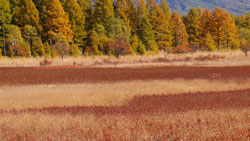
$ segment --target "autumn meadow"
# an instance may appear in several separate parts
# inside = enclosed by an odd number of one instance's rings
[[[245,141],[250,140],[250,6],[249,0],[88,0],[0,0],[0,141],[145,141],[193,141],[233,140]]]

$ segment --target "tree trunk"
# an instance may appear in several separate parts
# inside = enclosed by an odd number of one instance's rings
[[[6,56],[6,47],[5,36],[5,32],[4,23],[2,24],[2,28],[3,32],[2,30],[3,34],[3,46],[4,52],[4,56]]]

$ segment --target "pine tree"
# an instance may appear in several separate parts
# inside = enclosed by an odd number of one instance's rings
[[[187,32],[189,36],[188,40],[190,44],[196,48],[196,46],[197,48],[200,42],[199,38],[200,22],[200,17],[198,12],[195,8],[191,8],[189,13],[188,14],[184,19],[184,24],[185,22]]]
[[[73,33],[73,40],[74,44],[76,44],[81,47],[83,47],[85,44],[86,33],[84,25],[85,25],[85,14],[84,16],[83,11],[79,4],[78,4],[76,0],[66,0],[64,4],[64,8],[65,12],[67,12],[69,16],[69,20],[71,25],[71,29]]]
[[[170,28],[170,20],[168,19],[167,18],[162,9],[156,4],[154,0],[149,0],[148,3],[150,11],[150,18],[151,24],[153,28],[152,29],[154,32],[155,39],[157,44],[159,48],[160,49],[165,50],[169,50],[166,48],[170,48],[172,43],[171,41],[172,39]]]
[[[150,20],[148,16],[149,16],[149,12],[147,8],[146,4],[144,0],[138,0],[137,17],[137,34],[140,40],[142,40],[143,44],[145,45],[147,50],[151,50],[150,43],[150,42],[155,41],[154,34],[152,28],[152,24],[151,26]]]
[[[59,0],[51,0],[47,8],[46,22],[44,25],[45,31],[44,29],[43,35],[47,37],[47,38],[52,44],[53,38],[53,37],[57,35],[58,33],[62,33],[66,38],[68,42],[72,42],[73,34],[70,28],[71,26],[69,23],[69,18],[67,14],[65,12]]]
[[[8,55],[5,53],[7,52],[6,45],[6,39],[5,35],[6,29],[5,30],[6,26],[6,25],[10,23],[12,18],[10,6],[9,0],[2,0],[0,4],[0,27],[1,25],[0,32],[1,36],[0,37],[0,42],[3,42],[1,43],[3,44],[0,43],[0,48],[3,52],[4,56]],[[2,53],[1,51],[0,55]],[[1,49],[2,48],[4,49]]]
[[[107,31],[111,30],[109,29],[111,25],[110,23],[111,23],[114,17],[114,11],[113,0],[96,0],[96,4],[94,16],[95,18],[95,24],[99,24],[104,26],[106,31]],[[108,32],[107,34],[109,34]]]
[[[21,5],[20,10],[18,14],[18,26],[20,27],[24,27],[26,25],[30,25],[36,27],[38,31],[42,31],[42,27],[39,23],[39,13],[35,5],[32,0],[21,0]]]
[[[188,44],[188,34],[186,32],[186,28],[181,18],[179,17],[177,12],[175,10],[172,15],[172,25],[173,29],[172,27],[173,41],[172,46],[176,48],[176,47],[181,46],[187,46]]]

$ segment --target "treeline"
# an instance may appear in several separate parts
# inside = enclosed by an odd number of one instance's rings
[[[62,57],[65,55],[79,56],[81,54],[86,55],[114,55],[118,57],[123,54],[136,54],[143,55],[147,52],[154,54],[162,50],[169,53],[181,53],[198,50],[206,50],[210,51],[222,49],[235,49],[239,48],[241,40],[244,38],[250,39],[250,24],[244,24],[250,20],[249,15],[236,17],[218,7],[211,12],[207,9],[197,8],[191,8],[187,15],[181,16],[176,12],[171,13],[167,2],[163,0],[159,6],[154,0],[139,0],[135,1],[131,0],[98,0],[94,1],[90,0],[1,0],[0,7],[0,22],[1,26],[0,33],[0,54],[11,57],[20,56],[31,57],[29,56]]]

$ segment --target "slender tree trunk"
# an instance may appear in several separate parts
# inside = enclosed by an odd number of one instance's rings
[[[220,41],[220,36],[219,25],[218,27],[217,31],[218,29],[217,36],[217,41],[218,39],[217,44],[217,48],[219,51]]]
[[[5,36],[5,32],[4,23],[2,23],[2,28],[3,32],[2,30],[3,34],[3,46],[4,52],[4,56],[6,56],[6,47]]]

